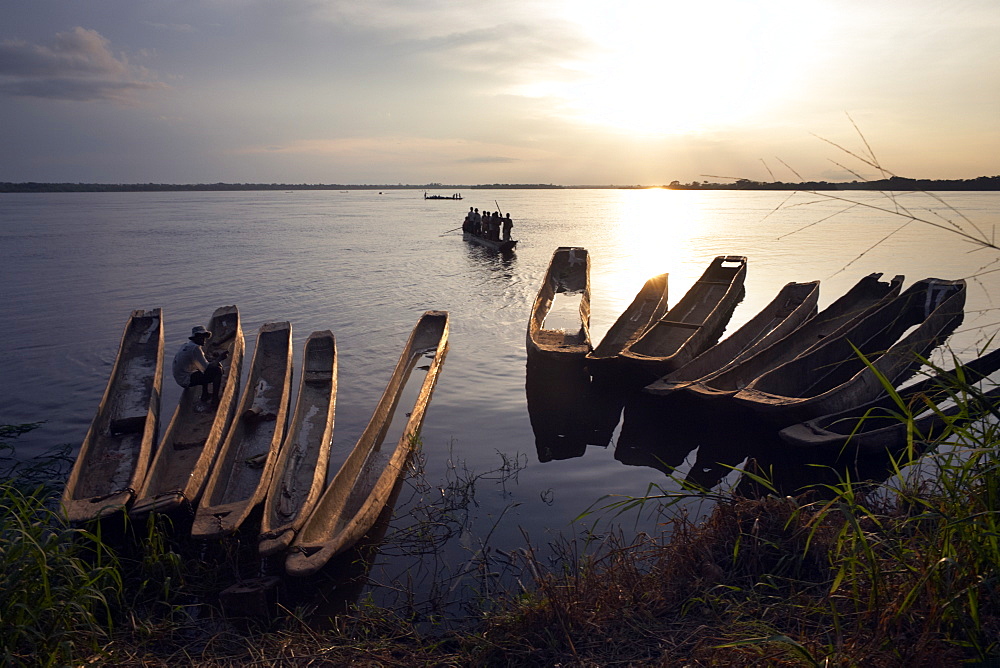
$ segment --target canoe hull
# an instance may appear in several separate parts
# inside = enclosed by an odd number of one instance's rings
[[[597,374],[618,364],[621,352],[641,336],[651,324],[659,320],[668,310],[668,273],[649,278],[630,304],[623,312],[607,332],[599,345],[586,355],[587,365],[592,374]]]
[[[528,356],[539,356],[554,359],[582,358],[592,350],[589,331],[590,321],[590,259],[587,250],[581,247],[559,247],[554,252],[539,291],[534,302],[527,330],[526,347]],[[551,310],[557,294],[578,295],[580,299],[578,324],[566,329],[545,328],[545,321]]]
[[[467,232],[463,232],[463,239],[467,242],[487,248],[500,253],[510,253],[514,251],[518,242],[517,240],[503,241],[496,241],[489,239]]]

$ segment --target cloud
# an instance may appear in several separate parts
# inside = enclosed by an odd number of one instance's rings
[[[166,84],[156,81],[146,68],[131,65],[124,54],[115,55],[108,40],[94,30],[77,27],[69,32],[57,33],[51,45],[30,44],[20,40],[5,40],[0,43],[0,92],[10,95],[77,101],[107,100],[125,104],[135,103],[135,93],[166,88]]]

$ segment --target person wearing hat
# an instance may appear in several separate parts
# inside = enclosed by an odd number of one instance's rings
[[[201,386],[202,390],[200,401],[205,402],[211,400],[217,403],[219,396],[219,389],[223,373],[221,362],[228,356],[228,351],[224,351],[214,361],[209,362],[202,347],[212,337],[212,332],[201,326],[194,326],[189,340],[180,349],[174,357],[172,369],[175,381],[184,388]],[[211,396],[208,390],[208,385],[212,386]]]

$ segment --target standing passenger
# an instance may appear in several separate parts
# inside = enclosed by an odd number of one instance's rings
[[[509,213],[508,212],[503,220],[503,241],[510,241],[511,239],[512,221]]]

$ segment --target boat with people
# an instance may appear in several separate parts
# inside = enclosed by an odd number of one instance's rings
[[[456,193],[447,196],[443,195],[428,195],[426,191],[423,194],[423,200],[462,200],[463,198],[460,193]]]
[[[822,448],[839,452],[849,447],[851,452],[870,454],[902,451],[912,441],[915,445],[930,442],[951,424],[971,420],[989,413],[997,415],[997,403],[1000,398],[1000,388],[995,387],[983,393],[973,387],[1000,369],[1000,348],[985,355],[947,371],[932,374],[920,381],[890,393],[886,391],[877,399],[867,403],[786,427],[778,435],[786,444],[806,448]]]
[[[806,283],[790,282],[781,289],[776,297],[755,316],[734,332],[687,363],[644,388],[646,393],[663,396],[686,387],[710,374],[723,370],[754,354],[794,331],[816,314],[819,291],[819,280]]]
[[[313,332],[305,343],[297,397],[289,428],[280,449],[273,476],[266,497],[258,546],[262,557],[276,554],[289,547],[318,500],[325,486],[333,434],[337,384],[338,361],[335,337],[329,330]]]
[[[898,385],[915,373],[926,355],[945,340],[963,319],[966,294],[966,281],[928,278],[915,283],[899,295],[876,310],[845,335],[835,337],[757,378],[733,396],[736,402],[752,409],[767,421],[782,427],[846,409],[876,399],[883,389],[883,383]]]
[[[420,318],[411,333],[383,394],[366,428],[296,536],[285,562],[285,571],[292,576],[308,576],[320,570],[331,558],[355,545],[372,527],[388,501],[402,474],[415,445],[447,351],[450,315],[445,311],[427,311]],[[384,443],[401,398],[416,369],[423,372],[421,383],[400,435],[394,444]]]
[[[631,379],[636,379],[646,385],[687,363],[718,339],[743,295],[747,264],[746,256],[727,255],[715,257],[701,276],[676,305],[651,324],[642,335],[623,349],[618,357],[621,361],[622,375]]]
[[[264,323],[259,329],[249,373],[240,403],[213,468],[195,515],[191,533],[194,538],[215,538],[235,533],[254,509],[263,502],[271,479],[286,426],[292,369],[291,323],[287,322]]]
[[[590,259],[588,251],[582,247],[559,247],[554,252],[533,305],[527,330],[526,347],[529,356],[535,355],[557,358],[583,357],[592,350],[589,333],[590,319]],[[553,326],[547,322],[557,297],[561,302],[564,298],[577,300],[565,309],[573,312],[566,317],[566,326]]]
[[[885,302],[898,295],[903,281],[903,276],[897,276],[888,281],[880,281],[882,273],[872,273],[859,280],[850,290],[792,332],[768,346],[721,369],[708,374],[680,389],[699,399],[713,400],[730,398],[758,377],[770,370],[795,358],[812,347],[848,333],[852,327],[861,321]]]
[[[603,337],[599,345],[586,355],[588,369],[593,374],[609,362],[616,360],[623,350],[643,334],[653,322],[657,322],[668,309],[668,273],[663,273],[648,279],[630,304],[615,321]]]
[[[65,519],[71,523],[81,523],[106,517],[125,509],[133,500],[145,477],[158,433],[164,345],[162,308],[132,311],[126,323],[109,379],[93,420],[84,438],[62,494],[61,506]]]
[[[199,401],[200,386],[185,388],[167,428],[160,441],[148,473],[129,512],[134,519],[154,511],[166,513],[181,509],[193,510],[200,496],[234,413],[239,392],[245,346],[238,308],[234,305],[217,308],[209,320],[207,329],[212,335],[204,346],[205,356],[211,360],[222,359],[223,374],[217,402]]]

